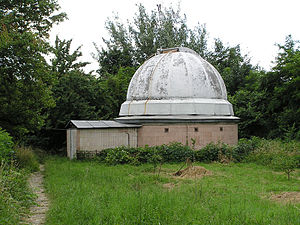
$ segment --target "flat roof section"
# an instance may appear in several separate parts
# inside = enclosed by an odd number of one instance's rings
[[[143,125],[131,124],[127,124],[114,121],[110,120],[72,120],[67,123],[66,128],[69,128],[74,127],[80,129],[98,129],[117,128],[138,128],[142,126]]]

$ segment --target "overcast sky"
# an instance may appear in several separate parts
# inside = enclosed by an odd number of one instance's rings
[[[251,56],[253,64],[258,64],[268,70],[277,53],[277,47],[273,45],[276,43],[284,43],[285,38],[288,34],[292,35],[294,40],[300,40],[300,0],[210,0],[181,0],[181,12],[186,14],[188,26],[192,28],[198,23],[205,24],[211,40],[214,38],[219,38],[224,42],[233,45],[240,44],[243,53]],[[53,28],[50,37],[51,42],[54,43],[56,34],[62,39],[73,39],[73,47],[75,48],[82,44],[83,55],[82,60],[92,62],[88,70],[96,69],[98,65],[91,57],[91,53],[96,51],[92,43],[102,44],[102,37],[107,37],[107,33],[104,27],[105,22],[107,18],[112,16],[113,12],[117,12],[119,16],[125,23],[127,19],[131,20],[137,10],[136,3],[142,3],[148,11],[153,9],[157,9],[156,4],[162,4],[162,7],[167,7],[172,4],[173,8],[177,8],[177,0],[172,1],[168,0],[106,0],[108,1],[94,0],[77,1],[71,0],[58,0],[62,10],[67,13],[69,19]]]

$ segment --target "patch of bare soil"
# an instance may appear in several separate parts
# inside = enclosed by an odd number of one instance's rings
[[[199,166],[188,166],[187,168],[180,170],[173,174],[174,176],[182,178],[202,178],[204,176],[212,175],[212,172],[211,172],[203,167]]]
[[[286,203],[290,202],[295,203],[299,203],[300,201],[300,192],[281,192],[283,193],[276,194],[272,194],[270,198],[270,199],[274,201]]]
[[[163,183],[163,188],[170,190],[174,188],[175,186],[175,184],[173,183],[165,183],[164,185]]]
[[[40,164],[40,171],[33,173],[29,179],[29,184],[35,194],[37,195],[36,204],[30,208],[30,214],[28,218],[24,218],[24,223],[22,224],[40,225],[45,223],[46,212],[48,211],[48,207],[49,203],[48,199],[45,193],[43,182],[44,178],[42,173],[44,170],[44,166]]]

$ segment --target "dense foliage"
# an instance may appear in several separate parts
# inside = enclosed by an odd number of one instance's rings
[[[0,162],[4,162],[6,163],[10,162],[10,160],[14,158],[15,152],[13,148],[14,147],[13,144],[12,137],[0,127]]]
[[[53,24],[63,20],[66,14],[54,14],[60,8],[55,0],[30,1],[32,0],[18,1],[14,0],[12,1],[1,1],[0,8],[0,106],[0,125],[7,130],[10,134],[19,139],[23,138],[26,133],[36,131],[42,127],[47,116],[44,112],[45,109],[54,106],[55,102],[51,94],[51,85],[53,78],[45,59],[45,54],[49,53],[49,46],[46,40],[49,32]]]
[[[200,149],[193,149],[180,143],[172,143],[167,145],[155,146],[151,147],[147,146],[134,148],[125,146],[103,150],[98,152],[80,151],[76,154],[78,159],[93,159],[99,162],[106,163],[110,165],[127,164],[139,165],[143,163],[150,163],[154,164],[186,162],[186,161],[197,162],[204,162],[208,163],[213,162],[227,163],[236,162],[252,162],[279,170],[291,172],[296,168],[300,168],[300,143],[296,141],[285,142],[278,140],[271,141],[254,137],[250,139],[240,139],[238,144],[235,146],[231,146],[221,143],[211,143]]]
[[[27,180],[29,172],[33,172],[39,170],[39,165],[31,149],[15,147],[11,137],[10,138],[9,134],[0,128],[0,197],[0,224],[19,224],[23,214],[28,212],[29,207],[34,203],[34,196],[30,190],[28,186]]]

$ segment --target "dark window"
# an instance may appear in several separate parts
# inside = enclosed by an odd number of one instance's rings
[[[198,132],[198,127],[195,127],[194,130],[196,132]]]
[[[164,128],[164,132],[167,133],[169,132],[169,128]]]
[[[223,131],[223,127],[220,127],[220,131]]]

